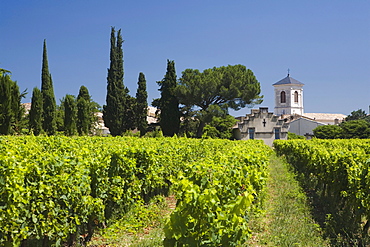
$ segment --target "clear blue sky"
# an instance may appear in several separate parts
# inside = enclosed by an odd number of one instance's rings
[[[156,1],[148,0],[124,1],[120,0],[96,1],[76,0],[72,1],[40,0],[13,0],[2,1],[0,12],[0,67],[12,71],[12,78],[18,81],[21,90],[28,89],[29,94],[23,102],[30,102],[33,87],[41,87],[42,40],[47,39],[49,68],[53,78],[55,94],[58,101],[67,94],[77,95],[80,85],[87,86],[94,100],[105,105],[107,68],[109,67],[109,50],[111,25],[122,30],[123,40],[125,75],[124,83],[130,90],[131,95],[135,96],[139,72],[143,72],[146,77],[149,96],[148,103],[159,96],[157,81],[162,79],[166,71],[166,59],[175,60],[178,78],[186,68],[202,69],[227,65],[243,64],[253,71],[261,84],[264,101],[261,106],[267,106],[272,110],[274,106],[273,91],[273,84],[286,76],[288,67],[292,77],[304,83],[304,102],[305,112],[349,113],[360,108],[367,112],[370,104],[370,1],[365,0],[307,1],[287,0],[283,1],[267,0],[263,1],[251,0],[189,0],[185,1],[167,0]],[[231,113],[236,116],[244,115],[251,110],[247,108]]]

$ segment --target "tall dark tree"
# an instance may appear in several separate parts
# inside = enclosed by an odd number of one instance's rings
[[[122,105],[121,120],[121,126],[120,131],[123,133],[129,130],[132,130],[136,128],[135,116],[135,112],[136,98],[129,96],[129,88],[125,87],[123,82],[124,80],[124,64],[122,44],[124,42],[122,38],[121,29],[117,32],[117,43],[116,47],[118,60],[117,61],[117,81],[119,81],[118,85],[121,92],[121,101]]]
[[[81,86],[79,92],[77,99],[77,130],[80,136],[81,135],[85,135],[89,134],[91,125],[93,120],[93,113],[91,105],[91,97],[88,90],[85,86]]]
[[[110,50],[110,66],[108,70],[107,83],[107,88],[106,105],[103,106],[103,117],[105,126],[109,128],[110,132],[113,136],[121,135],[122,131],[120,129],[122,125],[122,121],[121,114],[123,110],[122,98],[122,90],[121,84],[123,84],[123,81],[119,81],[118,62],[118,57],[116,45],[115,29],[112,26],[111,32],[111,36],[110,41],[111,45]]]
[[[5,74],[3,74],[0,78],[0,134],[5,135],[9,135],[11,132],[11,127],[12,121],[14,117],[14,113],[12,107],[12,86],[13,82],[11,80],[9,75]]]
[[[148,107],[147,98],[148,96],[146,88],[146,82],[145,75],[141,72],[140,72],[138,80],[138,87],[136,95],[136,110],[135,114],[136,118],[136,123],[138,128],[140,132],[140,136],[141,136],[145,135],[147,128],[147,123]]]
[[[10,73],[9,71],[1,69],[0,72],[0,134],[8,135],[14,133],[20,133],[23,126],[24,114],[25,110],[21,103],[21,98],[25,96],[25,91],[21,94],[18,86],[16,81],[11,80]]]
[[[69,95],[67,94],[64,101],[64,107],[65,111],[64,120],[64,124],[65,134],[69,136],[75,135],[76,133],[76,121],[77,113],[76,100],[74,96],[73,95]]]
[[[179,102],[175,94],[175,89],[177,85],[176,76],[175,65],[174,61],[167,60],[167,71],[163,79],[157,82],[160,87],[159,91],[161,92],[161,97],[157,102],[156,100],[157,104],[153,104],[160,109],[160,125],[164,136],[173,136],[174,134],[178,134],[180,125],[180,119]]]
[[[134,101],[132,97],[128,94],[129,92],[128,88],[124,86],[123,81],[124,72],[123,67],[123,54],[122,45],[123,41],[120,29],[118,32],[117,36],[117,40],[115,36],[115,30],[112,26],[111,33],[110,66],[108,70],[107,83],[107,88],[106,105],[103,106],[103,117],[105,125],[109,128],[111,134],[114,136],[122,135],[126,130],[133,129],[135,124],[133,111],[134,113],[133,105]]]
[[[41,79],[42,79],[41,91],[43,99],[43,128],[45,132],[49,135],[54,135],[56,131],[56,104],[53,86],[52,78],[49,72],[47,52],[46,44],[46,40],[44,40],[43,50],[42,73]]]
[[[40,90],[36,87],[33,90],[31,102],[31,108],[29,114],[29,126],[30,132],[31,130],[35,136],[39,135],[42,131],[42,109],[43,111],[42,104],[42,95]]]
[[[22,98],[24,98],[27,93],[26,90],[21,93],[18,85],[15,81],[11,81],[12,88],[11,89],[12,95],[11,99],[12,101],[11,105],[12,105],[13,118],[12,125],[13,131],[16,133],[21,133],[23,127],[25,127],[25,120],[26,122],[25,114],[25,110],[24,106],[22,106],[21,102]]]
[[[202,136],[204,126],[212,120],[213,116],[216,116],[223,112],[227,113],[229,108],[238,110],[248,105],[261,104],[263,96],[260,96],[260,85],[252,71],[241,65],[215,67],[211,69],[207,69],[202,72],[198,70],[188,69],[182,72],[182,76],[176,89],[176,94],[181,104],[192,110],[197,111],[196,116],[199,121],[199,125],[197,133],[198,137]]]

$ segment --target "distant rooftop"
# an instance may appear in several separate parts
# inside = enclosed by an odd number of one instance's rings
[[[304,85],[304,84],[295,79],[289,76],[291,75],[289,74],[288,73],[287,77],[286,77],[283,79],[273,84],[274,86],[277,85],[293,84]]]

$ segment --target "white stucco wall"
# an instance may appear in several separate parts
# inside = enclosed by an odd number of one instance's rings
[[[298,118],[300,119],[293,120],[290,124],[289,132],[304,136],[304,135],[308,133],[308,134],[313,135],[313,129],[315,129],[317,127],[326,124],[318,122],[303,118]]]

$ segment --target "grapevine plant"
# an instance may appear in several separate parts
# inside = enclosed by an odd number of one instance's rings
[[[0,246],[72,246],[80,244],[85,245],[92,237],[96,228],[107,226],[126,213],[132,206],[147,202],[154,196],[160,194],[166,195],[171,189],[177,198],[177,205],[165,228],[166,237],[163,243],[167,246],[236,246],[246,241],[250,234],[247,223],[250,215],[259,210],[265,185],[267,162],[271,149],[259,141],[236,142],[224,140],[173,138],[93,137],[23,136],[19,137],[7,136],[0,138]]]

